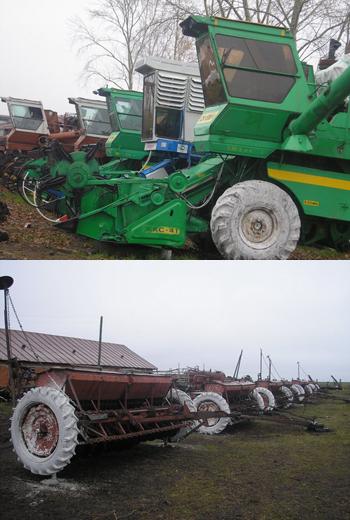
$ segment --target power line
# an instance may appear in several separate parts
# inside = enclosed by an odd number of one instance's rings
[[[41,362],[39,357],[36,352],[24,330],[22,325],[20,321],[17,313],[12,299],[10,293],[9,295],[9,300],[13,311],[21,331],[33,354],[35,358],[39,363]]]

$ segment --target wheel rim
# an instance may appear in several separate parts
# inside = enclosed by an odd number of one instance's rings
[[[201,403],[200,404],[197,409],[199,411],[209,412],[213,412],[220,411],[220,410],[219,406],[215,403],[211,401],[205,401]],[[208,418],[204,421],[204,425],[208,427],[212,427],[216,425],[217,425],[220,420],[220,416],[219,418]]]
[[[242,217],[240,222],[239,231],[242,240],[251,247],[257,249],[264,249],[270,246],[275,242],[278,229],[278,223],[274,212],[267,208],[256,208],[245,213]]]
[[[55,415],[49,407],[43,404],[39,404],[29,408],[22,422],[21,428],[23,440],[29,452],[34,455],[40,457],[48,457],[55,449],[57,445],[59,437],[59,426]]]

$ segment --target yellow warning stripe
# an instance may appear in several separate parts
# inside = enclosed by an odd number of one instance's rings
[[[350,181],[337,179],[326,177],[307,174],[281,170],[272,169],[268,168],[268,176],[277,180],[294,182],[299,183],[326,187],[350,191]]]

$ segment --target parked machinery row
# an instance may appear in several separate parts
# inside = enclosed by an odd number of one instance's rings
[[[260,379],[254,382],[250,379],[237,379],[225,376],[224,372],[210,371],[202,371],[197,368],[184,370],[175,375],[176,386],[190,395],[198,411],[219,411],[234,414],[234,417],[211,418],[199,427],[199,432],[206,434],[216,434],[222,432],[228,426],[236,421],[240,421],[242,417],[266,414],[279,410],[287,410],[294,405],[309,402],[319,391],[319,387],[314,383],[299,380],[287,381],[274,381],[267,379]]]
[[[303,382],[236,381],[220,372],[202,371],[190,369],[177,374],[143,373],[139,371],[114,371],[102,369],[64,368],[53,367],[41,370],[34,375],[31,389],[24,392],[17,402],[11,420],[11,436],[14,449],[20,462],[33,473],[43,475],[55,474],[69,464],[78,446],[118,441],[140,442],[145,440],[160,439],[173,442],[178,441],[195,431],[205,434],[217,434],[223,432],[228,426],[266,414],[272,416],[275,410],[287,409],[295,402],[304,402],[317,390],[316,385]],[[309,421],[303,420],[303,425],[309,425]]]
[[[104,143],[110,135],[111,130],[107,107],[105,101],[80,98],[69,98],[69,102],[75,107],[75,114],[66,114],[60,117],[55,111],[45,110],[40,101],[36,101],[6,97],[2,97],[2,101],[7,104],[9,116],[0,121],[0,176],[7,187],[13,189],[17,187],[19,175],[24,165],[32,158],[42,157],[48,144],[56,140],[60,142],[67,153],[73,152],[98,142]],[[105,151],[102,145],[99,151],[99,157],[103,160],[105,156]]]
[[[293,36],[286,29],[211,17],[191,16],[181,24],[184,34],[196,39],[199,67],[151,58],[139,63],[138,70],[144,77],[142,114],[129,104],[128,115],[138,124],[136,140],[145,154],[133,167],[126,163],[104,167],[92,159],[93,152],[65,154],[56,148],[49,168],[34,164],[28,170],[28,178],[37,179],[35,206],[48,209],[55,225],[68,225],[81,235],[118,244],[139,244],[173,249],[183,247],[188,239],[211,237],[223,258],[262,259],[288,258],[299,242],[306,244],[322,243],[339,248],[347,247],[350,239],[349,186],[349,160],[347,123],[350,67],[338,77],[329,69],[321,71],[316,78],[312,67],[300,59]],[[321,86],[319,74],[326,72],[329,78]],[[119,158],[128,147],[127,140],[119,152]]]

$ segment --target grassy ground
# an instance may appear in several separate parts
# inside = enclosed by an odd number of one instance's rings
[[[329,433],[319,434],[309,433],[299,426],[256,421],[237,427],[230,432],[215,437],[206,437],[195,434],[174,447],[164,447],[158,442],[141,444],[129,450],[100,450],[75,457],[70,465],[60,475],[61,483],[52,487],[43,484],[41,478],[33,476],[22,468],[8,448],[0,450],[2,477],[0,481],[0,494],[7,499],[0,515],[3,520],[22,518],[27,520],[62,519],[93,520],[97,519],[116,520],[128,519],[133,520],[301,520],[345,520],[350,518],[350,404],[333,401],[322,402],[298,408],[293,412],[306,417],[315,416],[333,430]],[[350,396],[350,384],[346,389],[333,395]]]
[[[7,242],[0,243],[0,259],[24,260],[22,259],[39,260],[55,259],[60,260],[81,260],[85,259],[98,260],[128,259],[133,260],[156,260],[161,258],[161,250],[136,246],[115,246],[103,244],[68,232],[57,228],[52,224],[43,220],[36,211],[25,203],[18,194],[11,193],[0,186],[0,199],[7,203],[11,214],[7,221],[0,226],[3,231],[7,231],[11,239]],[[298,247],[290,258],[294,260],[325,260],[350,259],[350,253],[341,253],[329,248]],[[203,259],[216,260],[221,258],[215,249],[206,252],[198,250],[188,243],[188,247],[184,250],[173,252],[173,259],[178,260],[186,260]]]

